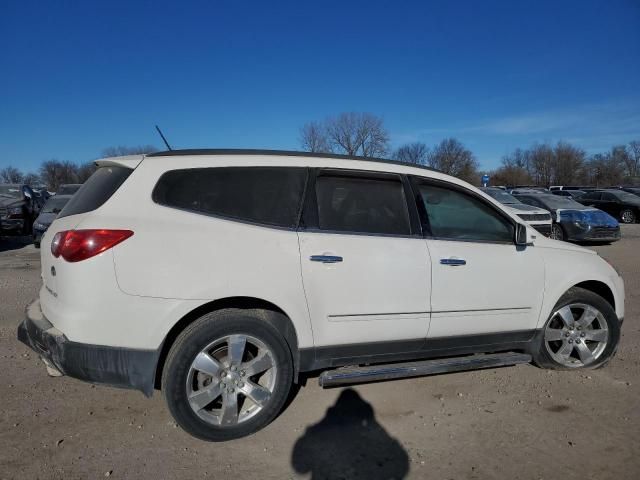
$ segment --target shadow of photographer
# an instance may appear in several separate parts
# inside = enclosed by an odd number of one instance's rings
[[[310,473],[313,480],[328,479],[394,479],[399,480],[405,477],[409,470],[409,457],[400,442],[390,436],[376,420],[372,406],[361,398],[353,388],[342,391],[336,403],[328,409],[324,418],[318,423],[307,428],[303,436],[297,440],[292,453],[292,466],[297,473],[303,474]]]

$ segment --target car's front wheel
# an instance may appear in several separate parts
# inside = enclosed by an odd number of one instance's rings
[[[626,224],[635,223],[636,219],[636,216],[633,210],[629,209],[625,209],[621,211],[620,217],[622,222]]]
[[[564,232],[562,228],[559,224],[555,223],[553,223],[551,227],[551,231],[550,236],[551,239],[563,241],[565,238]]]
[[[177,338],[168,355],[163,373],[162,386],[169,409],[179,425],[189,433],[198,438],[211,441],[224,441],[249,435],[264,427],[276,417],[286,402],[292,384],[293,365],[288,345],[280,333],[252,310],[225,309],[204,315],[186,328]]]
[[[539,341],[533,356],[536,363],[543,367],[553,369],[595,368],[605,365],[616,352],[620,336],[620,324],[613,307],[602,297],[585,289],[574,287],[567,292],[556,305],[539,336]]]

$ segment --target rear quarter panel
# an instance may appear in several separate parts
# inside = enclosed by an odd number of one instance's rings
[[[142,298],[169,299],[200,304],[223,298],[241,296],[258,298],[275,304],[289,316],[295,325],[300,348],[313,345],[310,323],[301,279],[298,239],[296,231],[253,225],[180,210],[156,204],[152,199],[152,191],[162,173],[171,169],[222,166],[221,162],[212,163],[210,158],[196,158],[191,162],[173,158],[152,158],[144,161],[134,172],[118,194],[99,214],[91,217],[83,228],[90,228],[90,224],[107,224],[112,228],[128,228],[135,232],[133,236],[113,249],[117,286],[126,295]],[[181,317],[165,319],[154,327],[166,333]]]

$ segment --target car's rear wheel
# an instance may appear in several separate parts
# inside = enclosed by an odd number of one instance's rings
[[[580,288],[572,288],[559,300],[539,336],[540,340],[534,355],[535,362],[542,367],[554,369],[596,368],[604,365],[615,353],[619,343],[620,331],[619,321],[613,308],[605,299],[590,291]]]
[[[625,209],[621,211],[620,217],[622,222],[626,224],[635,223],[636,219],[636,216],[633,210],[629,209]]]
[[[551,227],[551,231],[550,236],[551,239],[563,241],[565,238],[564,232],[562,228],[559,224],[555,223],[553,223]]]
[[[249,435],[264,427],[276,417],[284,405],[291,387],[293,375],[293,364],[287,343],[279,332],[252,310],[225,309],[205,315],[194,322],[177,338],[169,353],[163,373],[162,386],[169,409],[179,425],[189,433],[201,439],[213,441],[224,441]]]

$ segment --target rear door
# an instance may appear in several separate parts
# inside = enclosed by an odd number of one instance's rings
[[[429,325],[429,301],[431,285],[430,259],[421,236],[415,207],[410,209],[406,200],[409,186],[401,175],[343,170],[323,170],[311,179],[299,237],[303,280],[316,346],[341,346],[386,341],[382,350],[390,354],[417,349],[423,346]],[[395,342],[393,349],[389,342]]]

